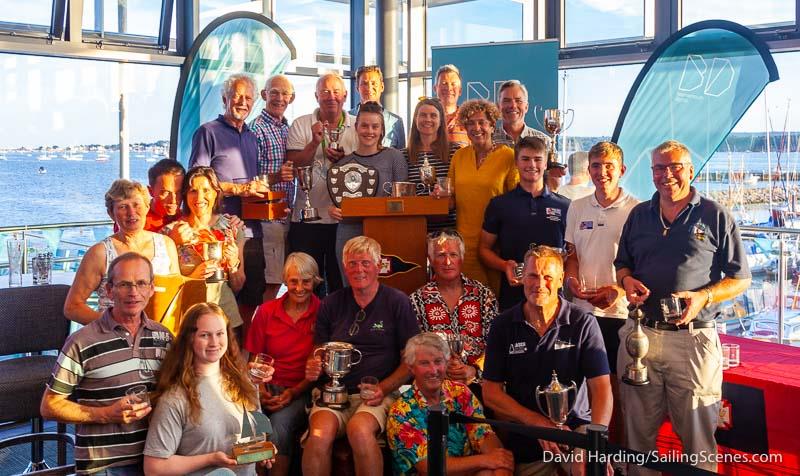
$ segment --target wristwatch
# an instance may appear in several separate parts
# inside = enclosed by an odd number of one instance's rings
[[[709,308],[713,302],[713,293],[710,287],[709,288],[705,288],[704,291],[706,292],[707,300],[704,307]]]

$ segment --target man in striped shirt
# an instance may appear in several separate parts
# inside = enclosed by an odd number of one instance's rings
[[[119,256],[109,265],[107,291],[115,303],[101,317],[70,336],[62,349],[42,399],[40,410],[43,418],[76,424],[76,444],[74,452],[77,474],[99,474],[117,475],[142,474],[143,450],[148,424],[146,417],[152,411],[149,402],[138,402],[125,394],[127,390],[137,385],[144,385],[153,390],[161,363],[172,340],[172,336],[167,328],[147,318],[143,311],[154,291],[152,266],[148,259],[132,251]]]

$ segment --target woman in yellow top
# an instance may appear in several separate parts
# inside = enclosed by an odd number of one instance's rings
[[[514,150],[507,146],[494,144],[492,138],[500,112],[494,104],[486,100],[479,99],[466,101],[459,107],[459,119],[467,132],[470,145],[457,151],[452,158],[448,174],[453,182],[456,213],[456,228],[464,239],[466,250],[463,263],[463,272],[469,277],[485,284],[497,291],[499,287],[499,275],[483,266],[478,257],[478,243],[486,207],[491,198],[510,191],[517,185],[519,178],[514,159]]]

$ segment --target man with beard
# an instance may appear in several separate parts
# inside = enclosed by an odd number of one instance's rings
[[[395,474],[426,474],[430,472],[427,459],[427,408],[441,403],[448,412],[476,418],[484,418],[481,404],[466,385],[446,379],[446,371],[450,355],[449,344],[438,334],[428,332],[412,337],[405,346],[404,360],[414,378],[411,388],[403,392],[390,409],[387,426],[387,439],[393,455]],[[510,451],[503,449],[502,444],[488,424],[465,424],[448,426],[446,466],[449,474],[482,475],[512,475],[514,470],[513,457]]]

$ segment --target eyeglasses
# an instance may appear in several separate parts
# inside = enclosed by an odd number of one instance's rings
[[[268,95],[272,97],[280,97],[278,96],[286,97],[290,97],[294,94],[292,91],[284,90],[273,88],[268,91]]]
[[[652,172],[657,175],[663,175],[668,168],[673,174],[680,173],[684,168],[688,164],[681,162],[676,163],[672,163],[665,165],[655,165],[651,167]]]
[[[527,258],[531,256],[542,257],[561,257],[563,260],[574,252],[574,247],[567,244],[566,248],[555,247],[533,243],[530,243],[528,251],[525,255],[525,260],[527,263]]]
[[[439,98],[434,96],[435,97],[425,96],[420,96],[419,98],[418,96],[418,101],[430,101],[441,102]]]
[[[351,337],[359,333],[360,328],[358,324],[365,320],[366,314],[364,309],[360,309],[356,315],[355,319],[353,323],[350,327],[347,334]]]
[[[152,284],[151,282],[141,280],[134,283],[127,281],[123,281],[115,283],[112,283],[112,287],[120,290],[125,292],[129,292],[135,288],[140,292],[142,292],[150,288]]]

